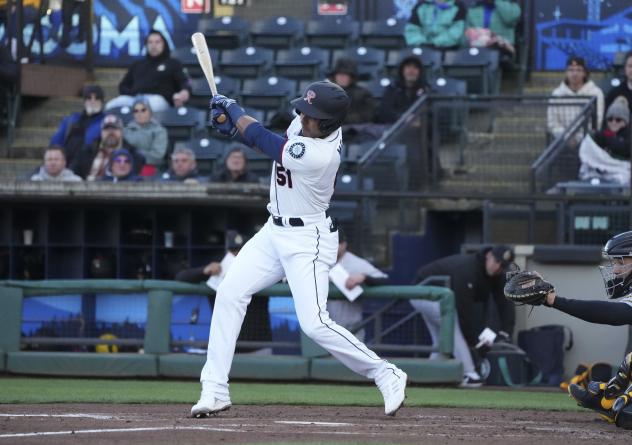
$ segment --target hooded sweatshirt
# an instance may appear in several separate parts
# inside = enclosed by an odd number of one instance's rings
[[[560,136],[568,126],[577,116],[581,112],[582,105],[576,105],[577,101],[576,98],[582,96],[595,96],[597,99],[597,128],[601,127],[604,111],[604,96],[602,91],[592,80],[588,80],[577,92],[573,91],[564,81],[553,91],[552,96],[557,97],[564,97],[573,99],[574,104],[564,106],[564,100],[557,99],[553,99],[549,102],[556,105],[548,106],[547,115],[547,125],[550,133],[556,137]]]
[[[159,34],[162,38],[164,42],[164,50],[160,55],[153,57],[148,54],[143,59],[135,61],[130,67],[126,74],[119,84],[119,91],[120,95],[158,94],[162,96],[173,106],[172,97],[174,93],[178,92],[184,89],[190,90],[189,82],[182,65],[180,61],[176,59],[170,58],[170,51],[167,41],[161,33],[153,30],[150,34]]]
[[[429,87],[424,80],[424,73],[422,64],[416,57],[412,56],[404,59],[400,62],[398,70],[398,77],[394,82],[385,88],[378,111],[376,118],[380,123],[390,123],[394,122],[416,102],[421,96],[429,91]],[[406,83],[403,74],[403,67],[408,64],[414,64],[420,69],[420,77],[413,85],[409,86]]]
[[[44,166],[41,166],[38,171],[29,179],[32,181],[40,181],[63,182],[81,182],[82,178],[73,173],[70,169],[66,168],[57,176],[53,176],[49,175]]]
[[[408,46],[428,45],[440,48],[446,48],[457,47],[463,42],[465,27],[466,10],[462,3],[456,0],[448,0],[440,4],[435,2],[435,0],[425,0],[414,7],[409,22],[405,25],[404,34]]]
[[[156,166],[161,166],[167,150],[168,142],[168,137],[167,130],[154,119],[152,118],[148,123],[142,126],[135,121],[131,121],[124,129],[124,139],[132,145],[137,148],[140,153],[143,154],[148,164]]]

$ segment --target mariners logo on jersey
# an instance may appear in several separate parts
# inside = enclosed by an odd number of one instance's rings
[[[289,155],[296,159],[298,159],[302,157],[305,153],[306,148],[304,143],[300,142],[295,142],[288,147],[287,151]]]

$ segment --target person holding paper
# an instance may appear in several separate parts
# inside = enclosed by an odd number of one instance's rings
[[[213,261],[203,266],[182,270],[176,275],[175,280],[193,283],[205,282],[212,289],[216,290],[226,273],[236,255],[248,239],[235,230],[226,230],[226,253],[221,262]],[[268,306],[269,297],[255,297],[247,311],[239,340],[244,341],[272,341],[272,335],[270,327],[270,320]],[[254,350],[250,348],[238,348],[238,352],[248,352],[271,353],[269,348]],[[215,295],[209,295],[208,300],[212,310],[214,306]]]
[[[332,320],[350,330],[362,321],[362,302],[356,299],[362,292],[361,284],[370,286],[375,285],[385,284],[388,279],[388,275],[379,270],[366,260],[352,253],[347,250],[348,244],[344,232],[339,227],[339,238],[337,262],[330,272],[330,280],[348,298],[343,300],[328,300],[327,309]],[[365,332],[363,328],[354,334],[360,341],[364,341]]]

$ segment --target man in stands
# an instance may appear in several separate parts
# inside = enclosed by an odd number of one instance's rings
[[[162,175],[162,181],[176,181],[191,184],[195,184],[208,181],[207,179],[199,176],[195,155],[191,149],[184,147],[178,147],[173,152],[171,156],[171,166],[169,170]]]
[[[184,105],[190,97],[190,87],[188,78],[180,61],[170,57],[170,50],[167,42],[163,35],[157,30],[151,30],[146,40],[146,57],[133,63],[119,85],[119,91],[121,95],[108,102],[106,109],[125,106],[132,107],[136,96],[140,95],[145,96],[154,112],[164,111],[171,106],[179,107]]]
[[[30,180],[35,181],[73,182],[81,182],[82,178],[74,174],[71,170],[66,168],[66,161],[62,147],[56,146],[51,146],[45,150],[44,157],[44,162],[37,172],[31,176]]]
[[[397,78],[385,89],[379,108],[380,112],[376,116],[376,120],[382,123],[393,123],[423,95],[429,93],[429,87],[425,81],[423,71],[423,66],[421,61],[418,57],[410,56],[403,59],[399,65]]]
[[[97,85],[88,85],[83,88],[82,96],[84,101],[82,111],[73,113],[63,119],[54,135],[51,137],[50,146],[56,145],[63,147],[68,164],[72,164],[79,151],[85,146],[91,144],[99,137],[101,125],[104,115],[103,111],[104,101],[104,93],[102,88]]]
[[[104,177],[106,173],[112,153],[116,150],[122,148],[128,149],[134,158],[134,173],[138,174],[145,162],[144,157],[137,153],[136,149],[124,141],[123,136],[123,124],[121,119],[115,115],[110,114],[105,116],[102,122],[100,138],[82,149],[71,165],[71,169],[78,175],[87,180],[92,181],[100,179]]]
[[[618,96],[623,96],[627,100],[630,111],[632,114],[632,50],[626,53],[624,60],[624,70],[625,74],[624,78],[619,86],[614,88],[609,91],[605,100],[605,108],[608,109]]]

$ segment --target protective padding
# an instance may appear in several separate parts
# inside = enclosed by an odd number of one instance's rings
[[[0,350],[0,372],[4,372],[6,368],[6,356],[4,352],[5,351]]]
[[[152,354],[142,354],[126,353],[108,354],[61,352],[11,352],[7,354],[7,361],[6,368],[10,373],[42,375],[89,376],[112,377],[152,377],[157,376],[157,357]]]
[[[439,360],[435,360],[412,358],[389,358],[388,361],[399,367],[408,374],[409,381],[416,383],[461,383],[463,376],[463,370],[462,363],[454,359]],[[311,378],[315,380],[338,381],[362,381],[366,383],[367,379],[355,373],[333,358],[313,358],[311,368]]]
[[[235,354],[230,373],[230,379],[293,380],[307,380],[309,376],[309,360],[299,356],[284,356],[280,355],[268,356],[259,356],[247,354]],[[188,377],[199,378],[203,366],[206,360],[206,355],[172,354],[166,354],[159,357],[158,371],[160,376],[177,377]]]

